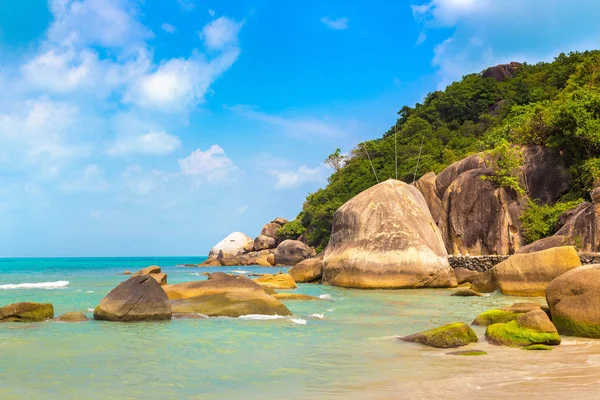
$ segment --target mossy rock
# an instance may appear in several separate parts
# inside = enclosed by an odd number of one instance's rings
[[[0,322],[41,322],[53,318],[54,314],[53,304],[46,303],[20,302],[22,303],[14,303],[0,308]]]
[[[556,345],[560,344],[561,339],[555,327],[549,319],[544,311],[539,309],[521,315],[515,320],[505,323],[499,323],[488,326],[485,334],[489,342],[493,344],[515,347],[522,347],[535,344]]]
[[[452,292],[451,296],[464,297],[483,297],[484,295],[480,293],[470,289],[466,288],[456,290],[453,294]]]
[[[461,322],[451,324],[414,334],[401,338],[404,341],[418,343],[437,348],[452,348],[464,346],[478,341],[477,336],[471,327]]]
[[[478,350],[466,350],[464,351],[458,351],[454,352],[446,353],[447,355],[464,356],[480,356],[487,355],[488,353],[484,351]]]
[[[512,311],[499,309],[493,309],[485,312],[476,317],[472,324],[472,325],[487,326],[500,323],[506,323],[512,321],[524,313]]]
[[[301,300],[305,301],[322,300],[321,298],[305,294],[295,293],[273,293],[275,294],[270,295],[276,299],[285,301],[286,300]]]
[[[543,351],[552,350],[555,348],[552,346],[541,344],[533,344],[535,345],[531,345],[523,347],[522,350],[541,350]]]

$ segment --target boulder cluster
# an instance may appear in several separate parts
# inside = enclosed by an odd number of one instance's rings
[[[254,239],[241,232],[234,232],[222,240],[210,250],[208,259],[200,264],[191,266],[209,267],[228,266],[239,266],[254,265],[266,267],[275,266],[291,266],[316,255],[316,251],[300,240],[288,239],[284,240],[279,230],[289,222],[285,219],[279,217],[264,225],[259,235]]]

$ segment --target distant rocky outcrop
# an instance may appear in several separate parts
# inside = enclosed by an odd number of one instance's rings
[[[298,263],[316,255],[316,251],[302,242],[297,240],[285,240],[279,244],[274,254],[276,265],[292,266],[298,264]]]
[[[241,253],[245,252],[245,246],[246,248],[253,239],[241,232],[233,232],[214,246],[209,253],[209,259],[216,259],[222,251],[224,256],[235,256]]]
[[[324,254],[323,283],[338,286],[360,288],[401,288],[446,287],[456,286],[456,280],[453,272],[448,263],[446,250],[438,228],[435,224],[423,197],[416,187],[391,179],[370,188],[351,199],[335,212],[330,242]]]
[[[131,275],[133,277],[146,275],[150,276],[155,279],[158,283],[162,285],[167,284],[167,274],[162,272],[161,266],[149,266]]]
[[[513,62],[506,64],[500,64],[489,68],[483,71],[482,76],[485,78],[490,78],[494,79],[499,82],[502,82],[515,76],[517,70],[523,65],[518,62]]]

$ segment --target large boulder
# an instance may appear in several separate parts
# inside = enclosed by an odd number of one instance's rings
[[[281,265],[292,266],[304,260],[316,255],[316,251],[304,243],[297,240],[285,240],[278,245],[274,253],[276,265]]]
[[[279,224],[274,222],[272,222],[263,226],[263,227],[260,234],[261,235],[277,239],[277,234],[282,225]]]
[[[131,275],[133,277],[145,275],[152,276],[150,277],[154,278],[160,285],[167,284],[167,274],[162,272],[161,267],[157,266],[149,266]]]
[[[476,279],[481,276],[482,272],[474,271],[470,270],[463,267],[457,267],[453,269],[457,282],[458,285],[465,283],[471,283]]]
[[[523,186],[527,191],[530,198],[538,200],[544,204],[554,203],[564,194],[568,191],[571,185],[572,176],[569,170],[569,162],[565,158],[558,150],[538,145],[524,147],[522,151],[523,162],[522,173]]]
[[[482,154],[475,154],[452,164],[443,170],[436,178],[436,187],[439,194],[440,198],[444,197],[446,191],[453,182],[463,173],[472,170],[485,167],[485,160]]]
[[[556,234],[568,237],[571,242],[582,252],[600,252],[600,202],[594,202],[572,217]]]
[[[517,62],[511,62],[507,64],[501,64],[491,67],[490,67],[483,71],[482,76],[485,78],[491,78],[499,82],[502,82],[515,76],[516,73],[522,64]]]
[[[439,231],[420,192],[414,187],[403,182],[389,179],[359,194],[347,202],[334,213],[331,238],[324,255],[323,283],[338,286],[358,288],[403,288],[448,287],[456,286],[456,280],[452,269],[448,263],[446,250]]]
[[[104,297],[94,311],[94,319],[98,320],[117,321],[127,322],[132,321],[159,320],[170,320],[172,314],[170,302],[165,292],[157,281],[149,275],[139,275],[141,276],[132,277],[118,285]]]
[[[245,252],[244,248],[249,246],[252,241],[250,237],[241,232],[233,232],[214,246],[209,253],[209,259],[216,259],[221,251],[225,256],[236,256],[241,253]]]
[[[571,270],[553,280],[548,286],[546,292],[546,298],[553,321],[560,333],[568,335],[595,338],[600,338],[600,264],[584,266]]]
[[[479,274],[471,283],[470,289],[480,293],[491,293],[497,290],[497,287],[494,275],[491,269]]]
[[[436,183],[437,175],[431,171],[430,173],[423,175],[419,180],[414,183],[415,187],[420,191],[424,198],[433,218],[437,226],[443,215],[443,209],[440,195],[437,188]]]
[[[242,315],[258,314],[269,315],[291,315],[290,311],[278,300],[267,294],[264,288],[246,277],[229,275],[224,273],[215,273],[210,275],[209,280],[188,282],[165,286],[166,293],[172,301],[173,313],[193,313],[211,316],[221,316],[238,317]]]
[[[536,344],[555,345],[560,344],[561,340],[556,328],[550,320],[546,313],[542,309],[538,309],[522,314],[513,320],[506,323],[500,323],[489,325],[486,330],[485,334],[489,342],[496,345],[502,345],[516,347],[528,346]]]
[[[225,253],[221,251],[220,251],[216,259],[222,267],[223,266],[237,266],[244,265],[244,259],[240,256],[233,255]]]
[[[463,323],[454,323],[422,332],[403,337],[400,339],[404,341],[418,343],[437,348],[454,348],[464,346],[473,343],[478,342],[477,336],[471,327]]]
[[[254,241],[254,246],[253,246],[255,251],[259,251],[269,249],[275,248],[277,246],[277,242],[275,238],[264,235],[259,235]]]
[[[293,289],[297,288],[296,282],[290,274],[278,273],[280,274],[267,274],[255,279],[253,281],[264,287],[275,289]]]
[[[571,246],[564,246],[533,253],[525,254],[515,254],[493,268],[493,272],[496,284],[499,290],[505,295],[522,296],[544,296],[546,288],[553,279],[574,268],[581,266],[581,262],[578,254],[575,248]]]
[[[286,219],[281,217],[277,217],[272,221],[270,222],[277,224],[281,226],[286,225],[289,221]]]
[[[503,255],[512,254],[522,246],[523,240],[519,231],[521,224],[519,218],[523,211],[525,203],[523,198],[510,188],[499,187],[487,178],[493,171],[483,168],[479,168],[462,173],[447,189],[443,199],[443,204],[446,214],[441,222],[440,227],[448,252],[454,254],[486,255],[495,254]]]
[[[560,235],[555,235],[538,240],[530,244],[520,248],[517,252],[517,254],[527,254],[541,251],[557,247],[567,246],[571,243],[568,237]]]
[[[323,262],[323,253],[318,257],[312,258],[302,261],[291,268],[288,272],[296,282],[301,283],[308,283],[318,281],[322,278]]]
[[[19,302],[0,307],[0,322],[39,322],[53,318],[54,314],[53,304],[46,303]]]

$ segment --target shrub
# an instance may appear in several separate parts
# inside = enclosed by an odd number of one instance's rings
[[[585,200],[578,199],[573,201],[558,202],[553,205],[541,205],[531,200],[520,218],[522,225],[523,236],[530,243],[546,237],[550,236],[556,232],[558,227],[558,219],[561,214],[575,207]]]

